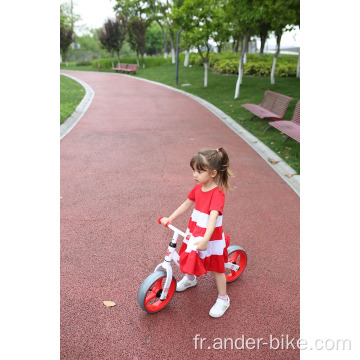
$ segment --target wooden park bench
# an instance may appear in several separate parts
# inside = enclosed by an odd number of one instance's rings
[[[136,74],[137,68],[138,67],[137,64],[124,64],[118,63],[116,67],[111,69],[114,70],[117,72],[119,71],[124,72],[131,72],[135,74]]]
[[[124,72],[131,72],[135,74],[136,74],[137,68],[138,68],[137,64],[128,64],[126,70],[125,68]]]
[[[293,115],[293,116],[291,121],[285,120],[269,122],[270,127],[266,128],[264,132],[268,130],[271,126],[279,130],[283,133],[287,135],[287,136],[284,140],[284,141],[289,137],[293,138],[295,140],[300,143],[300,100],[299,100],[296,105]]]
[[[253,113],[254,115],[250,120],[251,120],[256,116],[262,119],[267,118],[274,120],[282,120],[284,116],[290,102],[294,98],[268,90],[266,90],[262,101],[260,105],[252,104],[243,104],[242,106],[246,109]]]
[[[111,69],[116,71],[116,72],[120,71],[124,71],[126,68],[127,64],[124,64],[118,63],[114,69],[114,67]]]

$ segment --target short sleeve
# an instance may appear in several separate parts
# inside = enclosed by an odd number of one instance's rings
[[[219,211],[219,215],[222,215],[225,201],[225,195],[223,190],[221,188],[220,192],[217,188],[213,193],[210,204],[209,209],[209,213],[211,210],[215,210]]]
[[[199,185],[195,185],[193,189],[189,192],[188,197],[189,200],[194,201],[195,201],[195,196],[196,190],[198,186]]]

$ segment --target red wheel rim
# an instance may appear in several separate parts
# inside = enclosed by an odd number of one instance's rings
[[[149,288],[145,296],[144,303],[145,308],[149,312],[156,312],[161,310],[168,304],[176,290],[176,283],[174,279],[172,279],[166,299],[163,301],[160,300],[160,294],[166,279],[166,275],[165,275],[154,282]]]
[[[236,250],[232,252],[231,252],[228,257],[228,261],[232,263],[236,263],[239,267],[239,271],[235,271],[231,270],[230,273],[226,274],[226,280],[227,282],[231,282],[235,280],[241,275],[244,270],[246,266],[247,261],[247,257],[246,253],[242,250]]]

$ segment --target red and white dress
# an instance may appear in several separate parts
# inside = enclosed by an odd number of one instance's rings
[[[189,234],[193,237],[203,237],[206,231],[211,210],[217,210],[219,213],[214,231],[210,239],[206,250],[195,250],[189,240],[185,238],[179,251],[180,258],[179,262],[180,266],[180,270],[184,273],[199,276],[203,275],[208,271],[214,271],[220,273],[224,273],[225,269],[224,265],[228,260],[227,248],[230,242],[230,237],[223,232],[222,223],[223,216],[222,216],[225,199],[225,193],[217,187],[207,192],[202,191],[202,185],[198,184],[188,193],[188,198],[196,203],[185,234]]]

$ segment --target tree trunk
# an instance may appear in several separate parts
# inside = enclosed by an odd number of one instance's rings
[[[271,73],[271,84],[274,85],[275,83],[275,70],[276,66],[277,58],[280,52],[280,45],[282,33],[282,31],[278,33],[277,32],[276,39],[277,45],[277,49],[274,58]]]
[[[243,66],[245,49],[246,49],[248,42],[248,31],[246,31],[244,35],[244,38],[242,42],[241,43],[241,53],[239,63],[238,73],[238,77],[236,85],[235,94],[235,99],[239,98],[240,92],[240,86],[242,82]]]
[[[243,64],[244,58],[243,56],[244,52],[244,43],[242,38],[240,45],[240,55],[239,66],[238,73],[239,85],[243,84],[242,83]]]
[[[222,44],[221,42],[218,46],[218,50],[217,48],[218,54],[221,54],[222,48]]]
[[[165,33],[164,28],[160,21],[158,20],[155,21],[159,24],[159,25],[161,28],[164,41],[164,59],[167,59],[167,38]]]
[[[267,32],[265,33],[260,34],[261,43],[260,48],[260,56],[263,56],[264,50],[265,45],[267,37]]]
[[[207,52],[205,58],[199,46],[198,47],[198,52],[202,60],[202,61],[204,68],[204,88],[208,87],[207,86],[208,81],[208,64],[209,52],[210,50],[208,46],[207,47]]]
[[[208,83],[208,65],[205,61],[204,64],[204,72],[205,70],[204,77],[204,88],[206,88]]]
[[[187,67],[189,64],[189,50],[186,50],[184,65],[184,67]]]
[[[239,44],[239,40],[238,39],[233,43],[235,44],[234,47],[234,54],[237,55],[238,54]]]
[[[140,54],[136,53],[136,59],[138,67],[140,66],[139,61],[139,55]]]
[[[299,78],[300,76],[300,52],[299,54],[297,68],[296,77]]]
[[[172,30],[169,25],[170,38],[171,46],[171,47],[172,64],[175,64],[176,60],[175,62],[175,56],[174,39],[174,34],[173,30]]]
[[[249,36],[246,36],[246,40],[244,36],[244,59],[243,64],[247,63],[247,57],[249,45]]]

